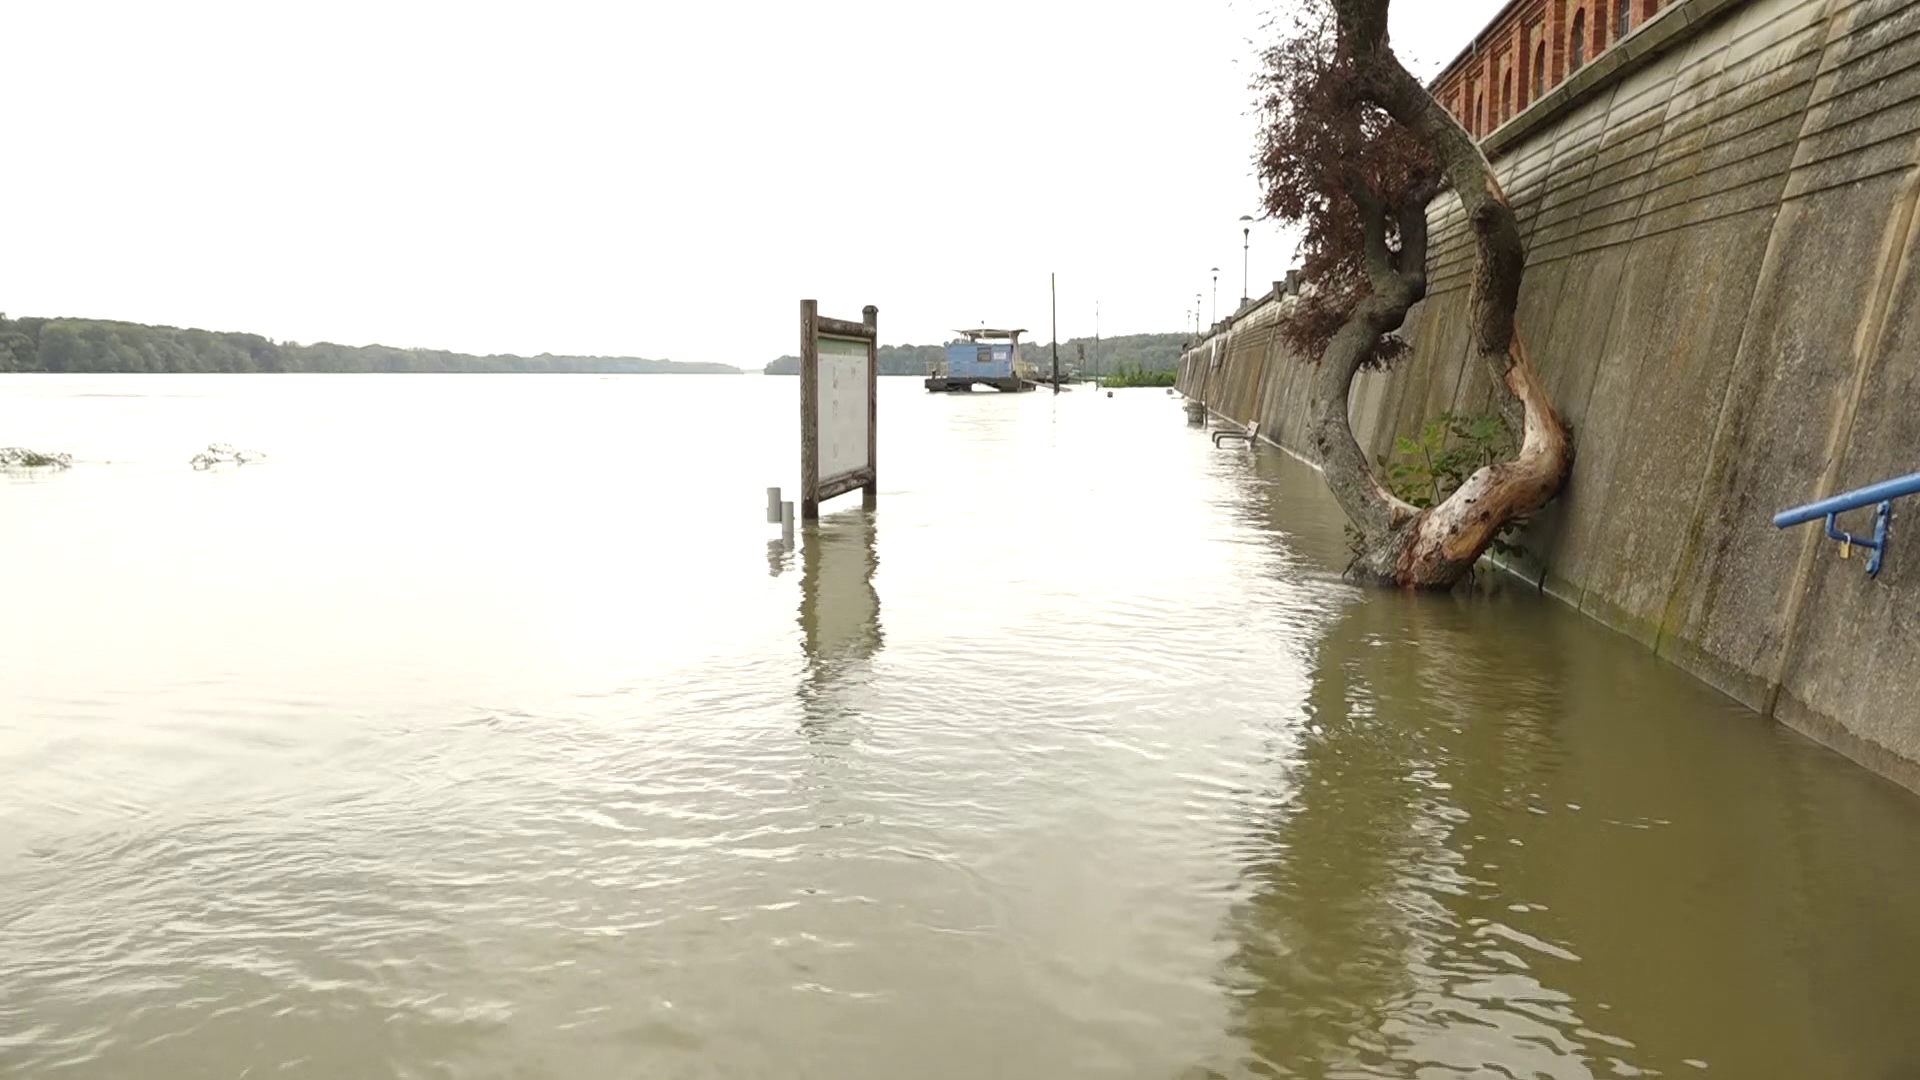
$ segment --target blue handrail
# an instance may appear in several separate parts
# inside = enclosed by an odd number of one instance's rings
[[[1885,481],[1826,499],[1780,512],[1773,517],[1774,526],[1783,529],[1825,518],[1826,534],[1843,545],[1843,557],[1850,555],[1852,546],[1863,547],[1872,552],[1866,568],[1869,576],[1876,576],[1880,569],[1887,544],[1892,500],[1904,496],[1920,494],[1920,472]],[[1872,537],[1857,536],[1838,529],[1837,517],[1840,513],[1877,504],[1874,529]]]
[[[1827,516],[1909,495],[1920,494],[1920,472],[1865,487],[1820,501],[1780,512],[1773,520],[1776,527],[1784,528],[1820,519]]]

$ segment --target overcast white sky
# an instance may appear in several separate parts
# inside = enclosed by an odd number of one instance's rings
[[[1049,271],[1059,272],[1061,338],[1093,332],[1096,298],[1104,334],[1176,330],[1218,264],[1223,312],[1241,293],[1240,215],[1256,210],[1248,81],[1266,0],[1115,4],[1050,0],[818,0],[812,3],[346,0],[311,3],[22,0],[7,7],[0,91],[9,161],[0,185],[0,312],[111,318],[257,332],[281,339],[441,347],[476,352],[625,354],[756,366],[795,347],[798,299],[816,297],[827,314],[851,318],[874,302],[887,343],[943,341],[955,326],[1016,323],[1046,337]],[[1449,59],[1498,10],[1500,0],[1399,0],[1395,43],[1424,76]],[[1252,235],[1252,291],[1285,271],[1291,254],[1273,226],[1257,224]]]

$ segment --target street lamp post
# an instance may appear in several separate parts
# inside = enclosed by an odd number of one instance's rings
[[[1217,291],[1219,267],[1211,267],[1212,279],[1212,323],[1216,326],[1218,322],[1217,315]]]
[[[1201,334],[1201,321],[1199,317],[1202,310],[1202,294],[1197,292],[1194,305],[1194,317],[1197,337]]]
[[[1241,215],[1240,221],[1243,227],[1243,293],[1240,306],[1244,307],[1249,301],[1248,289],[1249,285],[1248,266],[1250,247],[1250,230],[1253,219],[1251,215]]]

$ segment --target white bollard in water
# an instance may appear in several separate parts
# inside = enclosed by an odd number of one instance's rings
[[[782,519],[782,510],[781,489],[777,486],[767,488],[767,524],[780,524]]]
[[[794,537],[794,502],[786,501],[780,504],[780,520],[783,538],[790,540]]]

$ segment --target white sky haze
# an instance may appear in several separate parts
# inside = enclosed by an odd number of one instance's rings
[[[798,300],[814,296],[827,314],[853,318],[874,302],[887,343],[943,341],[956,326],[1015,323],[1047,337],[1049,271],[1059,272],[1061,338],[1092,333],[1097,298],[1103,334],[1176,330],[1218,264],[1222,313],[1241,295],[1241,215],[1256,210],[1248,81],[1265,1],[1113,4],[1010,0],[777,3],[545,2],[111,3],[23,0],[7,6],[1,85],[9,147],[0,260],[0,312],[106,318],[258,332],[280,339],[436,347],[478,352],[622,354],[758,366],[795,347]],[[1500,6],[1495,0],[1398,0],[1394,40],[1424,76],[1452,57]],[[1272,225],[1253,229],[1252,292],[1285,271],[1291,252]]]

